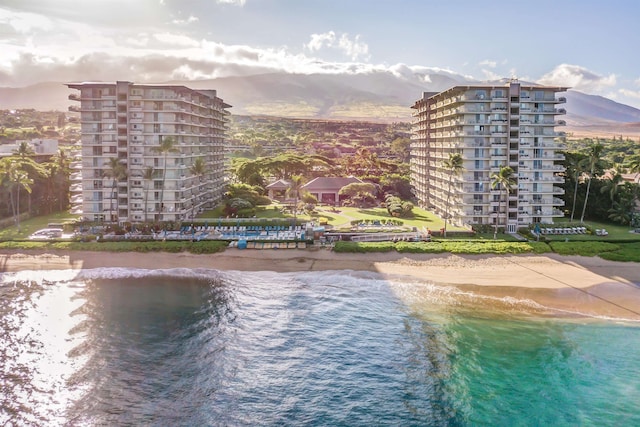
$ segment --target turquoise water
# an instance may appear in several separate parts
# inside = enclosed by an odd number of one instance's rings
[[[205,270],[169,270],[161,271],[103,269],[78,272],[26,272],[2,275],[0,289],[0,424],[33,425],[258,425],[397,426],[640,425],[640,327],[635,323],[577,317],[560,319],[540,316],[541,309],[528,301],[493,299],[409,279],[384,279],[376,274],[348,271],[300,273],[254,273]]]

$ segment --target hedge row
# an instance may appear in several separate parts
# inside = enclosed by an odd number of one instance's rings
[[[46,242],[16,241],[9,241],[5,242],[0,242],[0,249],[63,250],[95,251],[116,252],[137,252],[141,253],[150,252],[169,252],[173,253],[186,252],[197,254],[209,254],[224,251],[228,244],[226,241],[203,241],[199,242],[181,241],[166,241],[162,242],[152,241],[100,242]]]
[[[334,251],[341,253],[351,252],[353,253],[384,252],[396,251],[400,253],[444,253],[467,254],[514,254],[529,253],[540,254],[552,252],[563,255],[599,256],[607,260],[640,262],[640,243],[585,242],[502,242],[480,241],[445,241],[423,242],[354,242],[340,241],[335,243]]]
[[[401,253],[442,253],[447,252],[461,254],[504,254],[511,253],[515,254],[524,253],[541,253],[550,252],[551,250],[547,244],[539,242],[480,242],[458,241],[451,242],[447,241],[437,242],[359,242],[337,241],[334,247],[334,251],[342,253],[349,252],[355,253],[378,252],[389,252],[394,250]]]

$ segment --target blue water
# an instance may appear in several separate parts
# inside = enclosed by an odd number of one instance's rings
[[[347,271],[300,273],[258,273],[193,270],[147,271],[143,270],[103,269],[80,272],[24,272],[2,276],[0,288],[0,424],[24,425],[230,425],[399,426],[640,425],[640,327],[635,323],[578,317],[550,318],[529,301],[491,299],[408,279],[384,279],[376,274]]]

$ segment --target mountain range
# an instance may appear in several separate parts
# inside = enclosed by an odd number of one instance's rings
[[[456,74],[442,73],[419,74],[411,73],[393,73],[385,71],[365,74],[298,74],[276,73],[237,77],[227,77],[207,80],[175,81],[163,82],[170,84],[183,85],[196,89],[216,89],[220,97],[233,106],[229,112],[238,115],[263,115],[317,119],[380,121],[410,121],[412,111],[410,107],[426,91],[441,91],[456,85],[486,83],[467,80]],[[592,95],[569,89],[564,95],[567,99],[566,110],[567,131],[580,136],[640,135],[640,110],[600,96]],[[71,92],[63,82],[45,82],[19,88],[0,87],[0,109],[32,108],[43,111],[52,110],[65,110],[74,102],[67,100]]]

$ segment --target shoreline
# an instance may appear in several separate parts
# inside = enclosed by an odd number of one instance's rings
[[[31,270],[91,269],[105,267],[138,268],[143,269],[206,268],[220,270],[292,272],[346,270],[377,272],[388,278],[404,276],[439,285],[451,286],[483,296],[527,300],[555,310],[624,319],[640,320],[640,264],[609,261],[594,257],[546,255],[476,255],[375,253],[363,254],[340,254],[324,249],[308,249],[250,250],[228,249],[221,253],[206,255],[183,253],[123,253],[76,251],[0,251],[0,272],[13,272]]]

